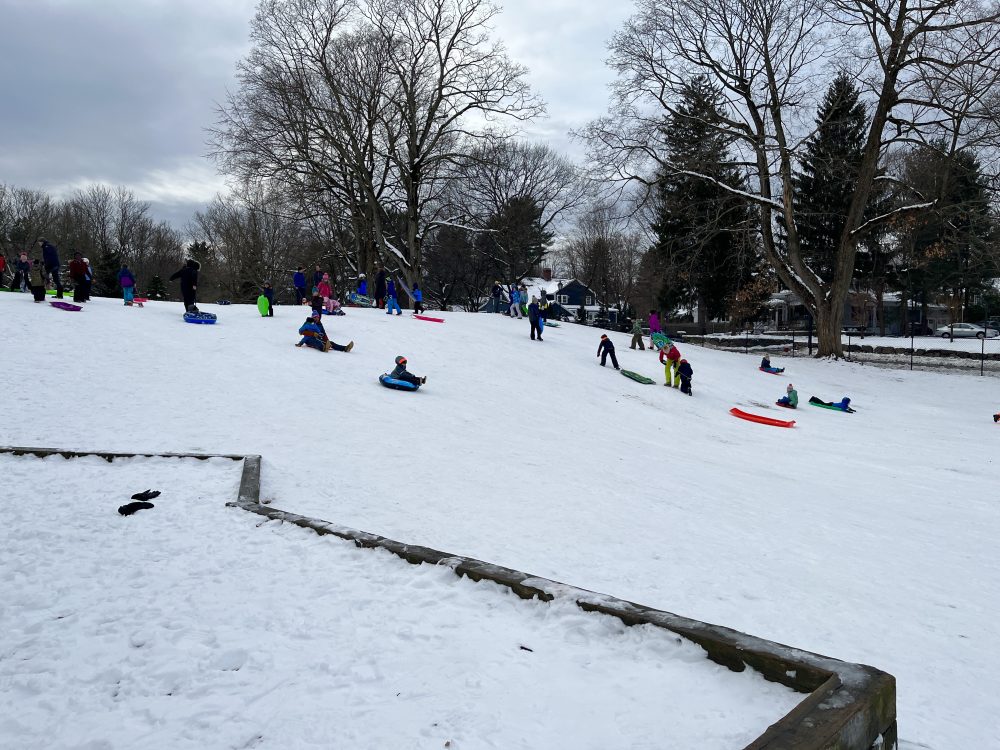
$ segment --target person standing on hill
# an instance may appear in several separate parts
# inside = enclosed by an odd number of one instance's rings
[[[304,303],[307,298],[306,291],[306,280],[304,267],[300,265],[293,275],[293,285],[296,291],[296,304],[301,305]]]
[[[519,319],[523,318],[520,307],[520,293],[516,285],[511,285],[509,292],[510,303],[509,312],[510,317]]]
[[[27,254],[22,252],[12,262],[12,281],[10,287],[10,291],[25,292],[28,288],[28,274],[30,270],[30,265],[27,260]]]
[[[7,262],[6,257],[1,251],[0,253],[0,286],[2,286],[4,281],[5,274]]]
[[[375,281],[375,288],[374,290],[378,308],[381,309],[385,306],[386,291],[387,287],[386,280],[386,275],[384,269],[379,268]]]
[[[69,272],[71,280],[74,282],[74,302],[80,303],[86,301],[86,278],[88,270],[80,252],[77,251],[73,253],[73,259],[69,264]]]
[[[602,367],[606,366],[607,357],[610,356],[615,370],[620,370],[618,362],[616,358],[615,349],[613,343],[606,334],[602,334],[597,352],[597,356],[601,359],[600,364]]]
[[[271,282],[265,282],[262,294],[266,299],[268,303],[268,308],[267,317],[273,317],[274,297],[274,293]]]
[[[47,275],[43,263],[41,259],[36,258],[32,262],[30,274],[30,287],[34,298],[34,302],[39,303],[45,301],[45,290]]]
[[[56,295],[57,299],[63,299],[63,288],[61,280],[61,270],[57,247],[44,238],[41,238],[40,242],[42,250],[45,270],[47,276],[52,278],[56,291]]]
[[[531,328],[531,339],[535,340],[537,332],[537,340],[542,342],[542,330],[540,325],[541,314],[538,303],[537,298],[533,297],[531,302],[528,306],[528,317]]]
[[[325,278],[329,281],[329,274],[325,274],[321,269],[321,267],[318,263],[315,267],[315,270],[313,274],[312,287],[318,287],[321,281]]]
[[[386,303],[387,315],[391,315],[394,309],[397,315],[401,315],[401,309],[398,303],[396,289],[394,281],[390,278],[387,282],[386,297]]]
[[[665,365],[665,385],[671,387],[680,388],[680,376],[679,371],[681,356],[679,350],[672,342],[669,349],[665,348],[660,350],[659,357],[660,363]]]
[[[631,332],[632,334],[632,338],[630,346],[630,349],[637,349],[637,343],[640,350],[645,350],[641,320],[637,319],[634,320]]]
[[[117,275],[117,278],[123,292],[124,304],[127,306],[132,306],[134,297],[134,289],[136,284],[134,275],[125,263],[123,263]]]
[[[502,288],[498,279],[491,290],[491,295],[493,303],[493,313],[501,313],[501,306]]]
[[[333,294],[329,274],[322,274],[319,280],[316,284],[316,288],[317,292],[323,301],[323,308],[328,312],[332,313],[333,309],[332,302]]]
[[[424,312],[424,308],[422,304],[422,292],[417,283],[414,283],[412,292],[413,306],[414,314],[420,314]]]
[[[170,281],[179,279],[181,284],[181,292],[185,310],[191,312],[197,312],[196,302],[198,278],[200,263],[193,259],[188,259],[183,267],[169,277]]]
[[[652,336],[657,333],[661,333],[661,325],[659,316],[656,310],[651,310],[648,319],[648,323],[651,339],[650,349],[655,350],[655,346],[652,340]]]

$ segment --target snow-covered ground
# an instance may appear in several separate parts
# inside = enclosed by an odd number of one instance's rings
[[[0,699],[5,708],[0,724],[0,748],[276,748],[326,747],[399,748],[711,747],[726,750],[748,744],[803,697],[750,671],[737,674],[708,661],[699,647],[652,626],[629,628],[613,617],[587,615],[569,602],[525,602],[501,587],[457,578],[446,568],[410,565],[387,553],[362,550],[341,540],[274,523],[223,504],[235,495],[240,465],[228,460],[134,459],[107,463],[101,459],[25,458],[0,455],[0,473],[4,478],[4,543],[0,548]],[[123,519],[115,511],[132,493],[160,487],[154,508]]]
[[[897,677],[901,737],[913,747],[1000,746],[1000,719],[993,708],[1000,674],[996,612],[1000,606],[1000,563],[995,552],[1000,516],[996,497],[1000,399],[994,379],[772,357],[789,371],[779,378],[758,372],[754,357],[683,345],[695,371],[695,398],[664,388],[654,353],[628,351],[626,334],[615,335],[622,366],[656,377],[658,385],[642,386],[596,364],[597,331],[568,324],[546,331],[543,343],[528,340],[528,323],[490,315],[446,314],[442,325],[358,309],[326,322],[336,341],[356,340],[353,353],[323,353],[293,348],[303,311],[279,306],[275,318],[261,319],[253,307],[204,307],[221,315],[217,327],[184,325],[177,303],[129,309],[112,300],[94,300],[82,314],[61,312],[17,295],[0,295],[0,361],[21,418],[0,423],[0,443],[131,450],[188,450],[263,454],[263,494],[277,506],[414,543],[483,559],[889,671]],[[793,431],[760,426],[730,417],[730,406],[787,418],[773,403],[791,381],[803,399],[851,397],[858,410],[853,416],[802,406]],[[385,390],[376,380],[398,354],[407,354],[411,371],[430,378],[416,394]]]

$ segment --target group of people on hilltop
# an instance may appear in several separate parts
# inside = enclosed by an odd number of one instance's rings
[[[55,290],[57,299],[64,299],[64,288],[62,278],[62,268],[57,247],[45,238],[41,238],[35,243],[41,254],[31,259],[27,250],[22,250],[9,263],[5,256],[0,255],[0,285],[2,285],[8,268],[11,274],[11,282],[9,288],[11,292],[32,293],[35,303],[44,301],[48,287]],[[89,302],[93,278],[93,272],[88,259],[83,257],[81,253],[73,250],[73,259],[68,266],[68,273],[73,284],[74,302]]]
[[[372,289],[369,289],[368,279],[364,273],[359,275],[355,293],[364,300],[370,300],[371,305],[379,309],[385,309],[387,315],[402,314],[396,282],[383,268],[379,267],[375,277]],[[425,309],[422,303],[423,293],[418,283],[414,282],[407,293],[412,302],[414,315],[422,313]]]

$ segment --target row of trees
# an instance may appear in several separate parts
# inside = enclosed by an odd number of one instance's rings
[[[618,74],[608,115],[591,123],[583,133],[603,177],[641,187],[646,196],[654,197],[665,179],[687,178],[716,187],[752,208],[758,242],[769,270],[802,299],[816,321],[820,355],[842,356],[841,336],[844,310],[858,267],[858,254],[880,245],[934,248],[931,255],[962,254],[959,293],[975,264],[963,225],[979,221],[946,207],[954,191],[985,189],[981,159],[998,146],[998,96],[1000,85],[1000,6],[977,0],[715,0],[636,0],[637,11],[612,41],[610,64]],[[864,123],[852,133],[848,123],[842,137],[855,142],[857,159],[840,166],[843,190],[838,206],[810,205],[810,182],[818,186],[812,166],[830,166],[827,155],[815,148],[826,119],[813,120],[832,77],[830,71],[847,71],[862,93]],[[708,164],[689,166],[671,150],[666,122],[709,128],[726,148]],[[718,105],[707,120],[685,106],[685,91],[699,78],[714,91]],[[930,213],[938,230],[921,231]],[[736,166],[733,179],[724,176],[726,166]],[[920,162],[926,169],[907,168]],[[835,170],[825,172],[837,182]]]
[[[43,191],[0,184],[0,246],[0,252],[28,251],[31,257],[42,256],[35,243],[46,237],[61,249],[64,268],[74,250],[90,259],[95,272],[94,294],[118,295],[117,272],[124,261],[147,283],[175,270],[182,255],[183,239],[181,233],[164,222],[154,220],[150,215],[149,204],[139,200],[127,189],[97,185],[77,191],[66,199],[57,200]]]

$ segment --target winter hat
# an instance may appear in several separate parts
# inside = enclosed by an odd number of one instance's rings
[[[395,364],[399,365],[402,364],[407,364],[407,358],[401,355],[395,358]]]
[[[790,391],[794,390],[793,386],[790,382],[786,388],[786,392],[790,392]]]
[[[606,334],[602,334],[601,337],[602,341],[603,340],[608,338]]]
[[[687,360],[683,358],[679,361],[682,363],[687,363]]]

